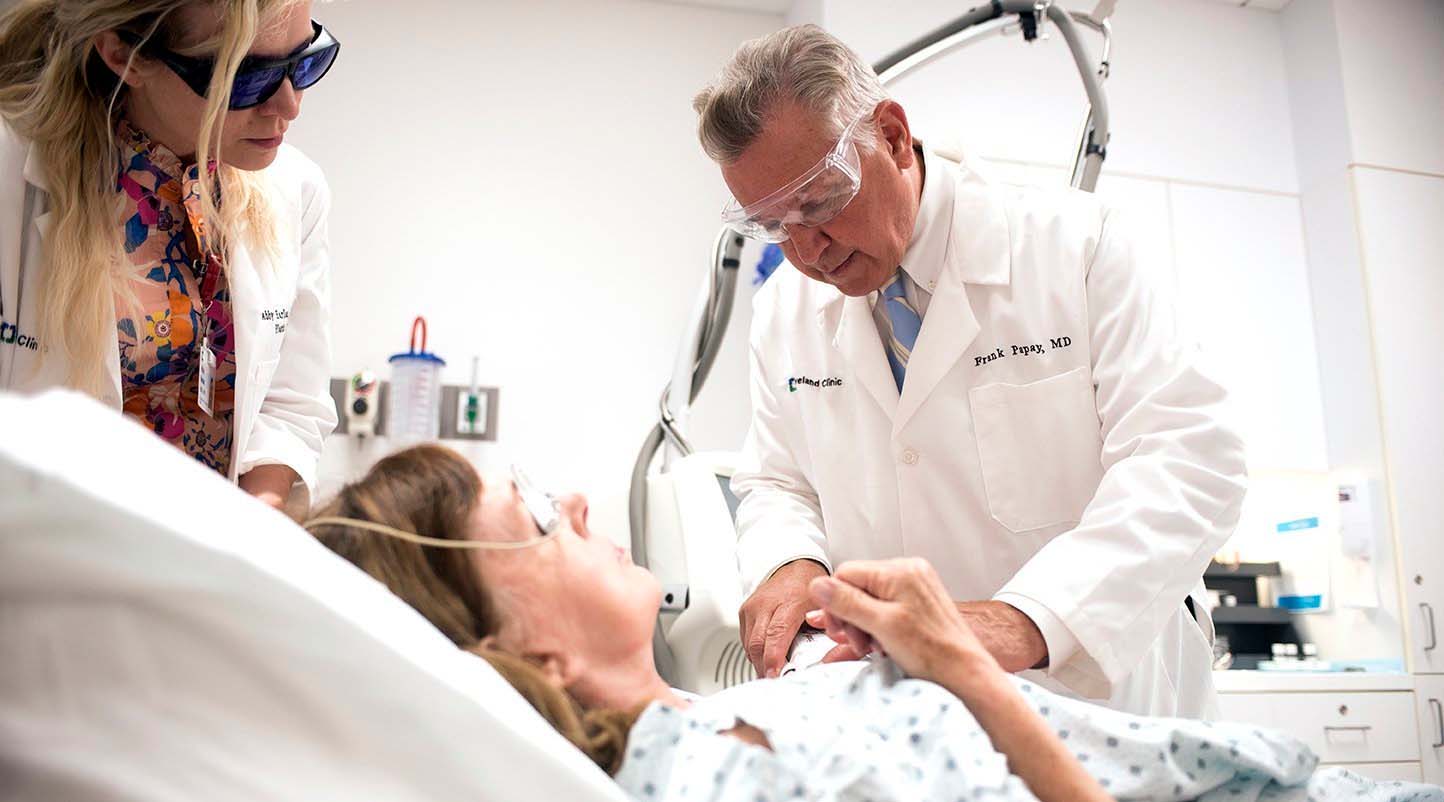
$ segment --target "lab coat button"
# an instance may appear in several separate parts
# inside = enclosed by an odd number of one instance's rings
[[[902,462],[907,465],[915,465],[918,461],[919,455],[914,449],[909,448],[902,451]]]

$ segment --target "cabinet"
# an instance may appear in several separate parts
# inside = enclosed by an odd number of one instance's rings
[[[1425,782],[1444,786],[1444,675],[1426,676],[1415,676],[1416,691],[1415,695],[1423,778]]]
[[[1444,419],[1439,415],[1444,399],[1444,360],[1438,356],[1439,343],[1444,340],[1444,322],[1437,310],[1444,291],[1444,178],[1354,166],[1352,173],[1372,328],[1382,424],[1405,601],[1411,669],[1418,674],[1444,674],[1444,528],[1444,495],[1438,491],[1444,471]]]
[[[1414,726],[1415,708],[1413,695],[1407,691],[1395,692],[1228,694],[1220,696],[1220,706],[1225,719],[1243,721],[1284,731],[1303,741],[1324,763],[1337,764],[1396,762],[1417,762],[1420,758],[1420,746]]]
[[[1318,756],[1321,765],[1339,766],[1373,779],[1441,782],[1429,772],[1444,768],[1444,749],[1433,751],[1420,740],[1420,711],[1428,707],[1427,694],[1444,695],[1444,676],[1432,690],[1413,691],[1417,678],[1402,674],[1308,674],[1292,675],[1252,671],[1215,672],[1222,719],[1252,723],[1287,733],[1302,741]]]

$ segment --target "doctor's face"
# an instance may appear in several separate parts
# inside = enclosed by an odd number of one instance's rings
[[[96,49],[113,72],[126,75],[125,113],[132,124],[188,162],[194,158],[207,102],[161,61],[139,53],[130,62],[131,48],[112,31],[97,37]],[[214,141],[224,163],[242,170],[260,170],[272,164],[289,125],[299,116],[302,93],[286,80],[267,101],[250,108],[225,111]],[[311,0],[296,0],[260,21],[247,57],[286,57],[312,41]],[[176,12],[167,49],[200,59],[214,56],[214,49],[203,46],[217,37],[222,27],[217,3],[195,2]]]
[[[638,649],[649,649],[661,593],[658,581],[646,570],[633,564],[625,552],[606,537],[594,533],[588,528],[586,500],[578,494],[559,498],[561,522],[545,543],[514,551],[490,551],[476,555],[482,583],[494,597],[504,622],[499,637],[504,647],[522,654],[533,652],[565,652],[591,663],[604,663],[634,654]],[[485,476],[482,497],[473,514],[470,537],[489,541],[518,541],[538,536],[539,528],[508,475]]]
[[[918,206],[918,188],[908,174],[917,163],[905,114],[898,103],[886,100],[875,109],[876,133],[859,135],[858,147],[862,180],[858,195],[833,219],[814,227],[796,225],[788,226],[789,239],[780,245],[789,262],[808,277],[836,287],[847,296],[862,296],[880,288],[900,265],[912,234]],[[735,199],[744,206],[763,198],[811,168],[832,149],[838,138],[824,118],[793,103],[783,103],[771,112],[763,132],[736,161],[721,166],[722,175]],[[861,137],[869,137],[873,146],[869,151]]]

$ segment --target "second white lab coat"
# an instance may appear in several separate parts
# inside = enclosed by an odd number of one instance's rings
[[[275,161],[263,172],[272,189],[273,214],[277,227],[277,253],[274,259],[237,243],[225,262],[235,329],[236,380],[229,479],[233,480],[261,464],[284,464],[297,472],[309,498],[316,488],[317,465],[323,441],[336,424],[335,406],[330,393],[329,273],[330,259],[327,233],[330,193],[320,169],[296,149],[283,144]],[[38,300],[43,282],[42,244],[55,220],[47,208],[48,183],[34,147],[0,120],[0,290],[3,294],[5,326],[18,326],[18,336],[0,337],[0,391],[34,392],[65,383],[67,364],[37,339]],[[119,409],[122,403],[119,358],[105,364],[110,379],[101,400]],[[27,185],[38,199],[27,215]],[[65,444],[63,433],[57,433],[57,443]]]
[[[1245,491],[1241,440],[1218,421],[1224,390],[1199,372],[1175,331],[1172,311],[1159,302],[1118,214],[1089,193],[1015,188],[990,183],[968,165],[929,172],[927,180],[953,180],[956,194],[945,262],[899,393],[891,376],[868,298],[852,298],[785,267],[756,296],[751,345],[752,425],[732,487],[742,499],[738,512],[740,569],[749,592],[785,562],[808,557],[831,567],[849,559],[919,556],[933,563],[954,599],[1021,598],[1060,621],[1076,648],[1034,676],[1052,688],[1141,714],[1207,716],[1214,712],[1211,660],[1212,623],[1202,602],[1201,572],[1235,526]],[[1199,621],[1184,608],[1192,594]]]

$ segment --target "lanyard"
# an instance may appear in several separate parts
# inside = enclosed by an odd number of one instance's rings
[[[184,201],[182,205],[190,224],[187,233],[188,244],[192,247],[196,257],[192,263],[193,271],[198,287],[201,322],[201,343],[208,348],[211,322],[209,312],[214,301],[223,268],[221,260],[211,249],[203,218],[192,214],[192,206]]]
[[[223,269],[220,259],[213,253],[208,252],[203,257],[197,258],[194,264],[195,274],[198,281],[201,305],[203,315],[208,313],[211,305],[214,301],[220,276]]]
[[[197,256],[193,264],[194,275],[197,280],[201,321],[199,346],[196,351],[196,390],[198,407],[208,416],[214,416],[214,383],[217,360],[210,343],[212,320],[209,313],[217,292],[217,287],[223,268],[221,260],[208,246],[203,221],[190,217],[189,241],[194,245]]]

